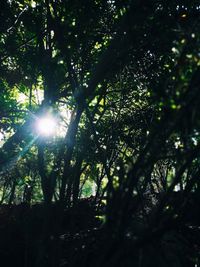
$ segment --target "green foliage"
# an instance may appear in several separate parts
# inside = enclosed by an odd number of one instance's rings
[[[87,180],[84,184],[81,192],[81,196],[85,198],[89,197],[93,195],[94,195],[95,189],[94,190],[95,185],[94,182],[93,182],[89,180]]]
[[[190,234],[184,237],[184,231],[189,233],[188,226],[196,227],[200,220],[192,207],[200,188],[199,177],[200,102],[199,83],[200,76],[199,31],[199,4],[197,0],[181,4],[174,1],[152,1],[142,4],[138,1],[77,1],[24,1],[3,1],[0,5],[0,60],[0,132],[5,140],[1,140],[0,157],[0,203],[33,202],[44,201],[47,207],[58,200],[63,209],[77,204],[80,197],[87,198],[93,195],[96,209],[101,211],[100,217],[105,218],[104,223],[109,242],[101,252],[102,256],[97,266],[129,266],[133,263],[137,266],[152,266],[149,259],[156,258],[153,266],[192,266],[198,255],[189,252],[186,242],[192,242],[193,246],[197,246]],[[55,136],[44,136],[36,129],[37,121],[46,114],[50,114],[57,119],[57,130]],[[191,209],[194,219],[187,215],[187,209]],[[103,199],[106,203],[105,207],[100,206]],[[112,247],[116,248],[117,253],[113,252]],[[177,200],[176,192],[181,200]],[[157,240],[156,249],[153,247]],[[123,249],[118,246],[121,242]]]

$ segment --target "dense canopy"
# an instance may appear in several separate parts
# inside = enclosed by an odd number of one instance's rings
[[[0,181],[0,233],[2,240],[0,251],[5,266],[13,266],[11,254],[15,259],[15,266],[42,267],[108,266],[125,267],[133,266],[144,267],[157,266],[192,267],[200,265],[200,210],[199,206],[200,200],[200,66],[200,8],[199,1],[183,1],[95,0],[6,0],[0,2]]]

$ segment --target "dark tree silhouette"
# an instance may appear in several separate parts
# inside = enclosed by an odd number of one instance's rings
[[[199,88],[200,81],[199,30],[200,7],[198,1],[193,1],[180,3],[176,1],[138,1],[102,0],[66,1],[44,0],[37,1],[17,0],[7,0],[0,3],[0,138],[0,233],[1,239],[0,252],[3,266],[28,266],[32,267],[85,266],[136,266],[140,267],[155,266],[199,266],[199,220],[200,185],[199,178],[200,127],[199,114],[200,99]],[[38,127],[41,118],[48,118],[50,122]],[[51,119],[55,124],[51,125]]]

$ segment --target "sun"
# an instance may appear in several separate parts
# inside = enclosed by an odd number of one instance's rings
[[[57,123],[55,118],[51,116],[43,116],[45,117],[38,118],[36,124],[36,128],[39,135],[48,136],[54,135],[56,133]]]
[[[34,132],[39,136],[49,137],[54,136],[60,138],[64,138],[66,135],[71,119],[72,114],[71,110],[65,108],[64,106],[60,105],[58,111],[53,113],[50,111],[48,111],[35,117],[34,128]]]

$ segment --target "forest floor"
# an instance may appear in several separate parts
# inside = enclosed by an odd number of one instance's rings
[[[126,237],[122,241],[117,239],[111,240],[111,234],[106,231],[102,219],[105,213],[104,206],[97,210],[92,198],[80,200],[76,206],[68,208],[64,211],[64,215],[62,219],[62,224],[58,234],[56,235],[51,223],[51,230],[46,243],[46,254],[44,249],[42,256],[45,263],[41,263],[37,265],[37,261],[45,231],[44,227],[45,223],[44,206],[41,202],[30,206],[24,203],[17,205],[0,205],[0,266],[5,267],[52,267],[92,267],[101,266],[106,267],[110,266],[121,267],[133,266],[156,267],[199,267],[198,263],[200,256],[200,239],[199,214],[197,214],[198,220],[191,226],[191,217],[186,221],[181,221],[169,227],[164,224],[163,233],[158,228],[143,231],[142,225],[137,218],[127,233]],[[51,214],[52,222],[56,224],[58,218],[57,213],[57,206],[54,204],[51,209]],[[141,231],[141,239],[135,240],[134,228],[137,236]],[[56,253],[58,265],[53,264],[55,258]],[[142,261],[142,265],[137,264]],[[49,261],[51,264],[45,264]],[[118,259],[122,259],[121,263]]]
[[[5,267],[15,266],[16,267],[30,267],[35,266],[38,250],[39,243],[43,237],[44,213],[43,204],[37,204],[30,206],[23,203],[18,205],[6,205],[4,204],[0,206],[0,257],[1,261],[0,266]],[[59,266],[81,266],[75,263],[81,258],[82,264],[90,252],[90,247],[94,249],[96,237],[100,234],[101,228],[101,222],[97,217],[95,207],[91,204],[92,200],[89,198],[80,201],[76,207],[66,209],[64,214],[61,232],[59,235],[59,245],[60,249],[59,262]],[[57,221],[56,208],[54,205],[52,208],[53,217],[52,215],[53,220]],[[54,235],[50,236],[50,242],[54,243]]]

